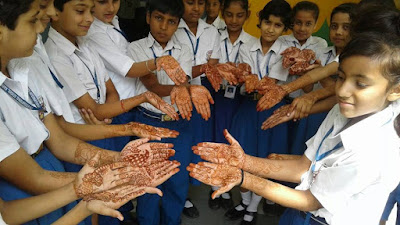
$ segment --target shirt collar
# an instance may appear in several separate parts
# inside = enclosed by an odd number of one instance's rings
[[[303,46],[307,46],[312,45],[317,43],[318,41],[315,37],[311,36],[308,38],[306,42],[302,45],[300,45],[299,41],[292,35],[294,34],[290,34],[285,36],[285,40],[288,42],[290,42],[289,45],[292,46],[293,46],[293,43],[296,43],[296,47],[301,46],[301,49]]]
[[[201,19],[198,21],[198,25],[196,34],[196,38],[201,36],[204,31],[212,26],[208,24]],[[182,28],[187,30],[191,34],[193,35],[185,21],[182,18],[179,23],[178,28]]]
[[[94,20],[91,26],[98,28],[104,31],[107,31],[107,29],[114,29],[114,27],[120,30],[118,18],[118,16],[115,16],[112,21],[111,24],[105,23],[95,17],[94,16]]]
[[[329,54],[331,51],[333,55],[332,56],[334,59],[336,56],[336,48],[333,46],[329,46],[325,48],[321,51],[325,54]]]
[[[235,46],[239,44],[241,43],[239,42],[246,43],[250,39],[248,34],[242,29],[242,30],[238,38],[235,42],[234,44],[233,42],[233,46]],[[227,29],[223,30],[220,30],[221,41],[226,41],[224,40],[229,38],[229,34],[227,30]]]
[[[4,74],[2,74],[6,79],[2,82],[12,83],[12,87],[11,85],[10,88],[17,87],[16,83],[18,83],[22,86],[23,90],[27,93],[28,87],[28,83],[29,67],[26,60],[14,59],[12,60],[11,60],[7,66],[10,72],[10,75],[11,79],[7,78]]]
[[[276,40],[272,46],[270,48],[268,52],[273,51],[275,53],[276,53],[280,52],[282,45],[282,43],[278,40]],[[260,50],[262,53],[262,50],[261,39],[257,40],[259,41],[255,41],[253,45],[250,49],[250,51],[254,52],[255,51]]]
[[[148,36],[146,40],[146,46],[150,48],[155,47],[157,49],[162,49],[162,47],[154,38],[150,32],[149,32]],[[177,44],[172,40],[174,39],[170,39],[166,46],[163,50],[163,51],[167,51],[171,50],[175,48],[177,49],[181,49],[181,46]]]
[[[53,40],[57,47],[64,52],[69,56],[71,56],[75,51],[79,51],[79,49],[71,42],[54,29],[55,28],[50,27],[48,35],[49,38]]]

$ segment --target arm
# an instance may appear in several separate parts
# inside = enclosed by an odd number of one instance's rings
[[[201,68],[205,68],[201,66],[203,65],[198,65],[193,67],[192,68],[192,79],[197,77],[203,74],[204,73],[206,72]],[[207,63],[214,66],[218,64],[219,63],[219,59],[209,59],[209,61]]]
[[[118,93],[111,79],[109,79],[106,83],[106,103],[119,102],[120,98]]]
[[[140,78],[140,80],[146,88],[148,90],[155,93],[156,94],[161,97],[169,96],[172,90],[175,85],[161,85],[158,80],[155,74],[151,73],[153,74],[149,74]]]

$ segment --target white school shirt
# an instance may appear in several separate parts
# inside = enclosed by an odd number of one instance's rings
[[[215,19],[211,25],[215,27],[216,28],[218,29],[216,30],[225,30],[226,28],[226,24],[224,20],[219,16],[218,15],[216,19]],[[207,19],[207,18],[206,16],[203,20],[205,23]]]
[[[3,219],[0,213],[0,225],[7,225]]]
[[[321,61],[321,65],[324,66],[325,66],[334,61],[337,56],[336,52],[336,48],[334,46],[330,46],[328,47],[319,49],[317,53],[316,51],[316,58],[317,58]],[[314,84],[313,90],[317,90],[323,88],[319,81],[318,82]]]
[[[87,93],[99,104],[104,104],[106,99],[106,83],[109,79],[109,77],[102,61],[99,55],[90,49],[85,39],[79,38],[77,40],[79,48],[51,27],[50,28],[48,38],[45,44],[46,49],[52,64],[65,83],[63,90],[70,104],[76,124],[85,124],[77,108],[73,103],[73,102]],[[94,80],[95,74],[97,76],[100,98],[97,100],[97,94],[98,92]]]
[[[200,19],[199,18],[197,31],[195,35],[191,32],[185,21],[181,19],[179,26],[172,39],[176,42],[179,42],[185,45],[189,46],[192,62],[192,66],[200,65],[207,63],[209,59],[221,59],[220,36],[216,28]],[[206,76],[203,73],[202,75],[191,80],[191,84],[201,85],[201,81],[200,77]],[[198,39],[199,41],[198,48],[197,43]],[[194,53],[197,48],[197,54]]]
[[[10,137],[10,140],[1,140],[2,146],[0,153],[0,159],[4,159],[13,153],[21,147],[30,155],[34,154],[45,140],[47,140],[50,134],[48,130],[40,119],[38,111],[26,108],[19,103],[2,89],[0,89],[0,119],[9,131],[1,134],[6,138]],[[12,72],[10,75],[12,79],[8,78],[2,73],[0,73],[0,85],[6,85],[22,98],[30,104],[34,106],[34,102],[30,99],[28,91],[28,85],[41,104],[43,104],[46,110],[45,117],[51,112],[44,90],[39,88],[32,79],[29,78],[29,69],[25,62],[10,62],[8,66]],[[12,135],[15,138],[11,138]],[[17,147],[17,142],[19,146]]]
[[[240,50],[239,59],[240,63],[246,63],[250,65],[252,69],[252,73],[257,75],[260,80],[265,76],[278,80],[278,83],[282,83],[286,81],[288,76],[284,71],[281,62],[281,58],[280,52],[281,52],[288,47],[285,44],[277,39],[264,56],[262,50],[261,40],[256,41],[247,43],[242,46]]]
[[[325,218],[328,223],[333,225],[378,224],[390,192],[396,187],[400,179],[400,173],[399,138],[394,130],[393,121],[397,115],[395,107],[391,104],[383,110],[341,131],[344,126],[350,121],[341,114],[338,104],[331,110],[314,137],[306,142],[308,148],[305,153],[306,157],[315,164],[315,179],[313,179],[312,167],[302,175],[300,185],[295,188],[303,191],[309,189],[322,205],[324,207],[311,213]],[[337,150],[330,153],[319,161],[315,162],[316,156],[321,155],[333,149],[340,141],[344,146],[338,146]],[[332,132],[327,136],[326,135],[331,128]],[[321,145],[319,154],[316,153]]]
[[[73,114],[68,101],[62,89],[65,82],[58,76],[56,71],[51,63],[44,46],[41,35],[38,35],[37,44],[35,45],[33,54],[29,57],[13,59],[12,61],[25,61],[29,68],[29,75],[30,79],[34,79],[36,84],[45,91],[49,106],[54,114],[58,116],[63,116],[66,121],[73,123],[74,119]]]
[[[257,41],[257,39],[249,34],[243,30],[241,32],[237,40],[232,44],[229,38],[229,34],[227,30],[220,30],[220,35],[221,43],[220,41],[221,53],[221,57],[219,61],[221,63],[231,62],[235,63],[239,63],[239,60],[240,50],[243,45],[247,43],[252,43]]]
[[[127,50],[129,43],[123,35],[118,31],[121,31],[117,16],[115,16],[111,24],[107,24],[95,18],[86,37],[88,41],[90,48],[98,53],[103,61],[105,66],[112,81],[119,94],[121,100],[133,97],[136,95],[135,88],[136,78],[125,77],[135,62],[127,54]]]
[[[154,53],[158,57],[168,55],[171,51],[171,56],[175,58],[179,63],[185,73],[189,76],[191,76],[192,70],[192,56],[189,47],[182,45],[178,42],[171,40],[169,41],[164,49],[162,47],[154,38],[150,32],[148,36],[149,37],[141,39],[130,44],[128,50],[128,54],[136,61],[143,61],[155,58],[154,57]],[[154,72],[157,77],[159,83],[163,85],[176,85],[163,70],[160,71],[156,71]],[[148,90],[138,78],[136,86],[138,94],[142,94]],[[153,112],[162,114],[164,113],[157,109],[149,103],[142,103],[141,106]],[[162,98],[165,101],[171,105],[170,95]],[[174,105],[176,112],[178,108]]]

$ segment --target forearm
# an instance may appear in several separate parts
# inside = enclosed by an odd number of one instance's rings
[[[202,65],[196,65],[198,66],[193,66],[192,69],[192,79],[193,79],[203,74],[205,71],[202,70]]]
[[[261,196],[278,204],[283,206],[293,208],[302,211],[313,211],[322,208],[322,206],[316,198],[312,194],[309,190],[306,191],[296,190],[274,182],[256,176],[246,172],[244,174],[243,183],[241,187],[252,191]]]
[[[84,201],[81,201],[72,209],[62,217],[53,223],[51,224],[54,225],[73,225],[77,224],[92,214],[92,212],[91,212],[87,209],[86,204]]]
[[[330,86],[328,87],[319,89],[315,91],[313,91],[309,93],[305,94],[306,96],[310,97],[315,100],[316,103],[319,100],[324,99],[331,96],[335,94],[335,86]]]
[[[134,63],[128,72],[126,76],[129,77],[133,78],[140,77],[147,75],[151,73],[150,71],[153,71],[157,69],[155,59],[151,59],[146,61]]]
[[[3,205],[1,212],[2,216],[4,220],[7,224],[21,224],[47,214],[77,199],[72,183],[71,183],[61,188],[48,193],[28,198],[6,202]]]
[[[258,176],[277,180],[291,182],[295,183],[299,183],[301,178],[302,174],[307,171],[311,163],[304,155],[301,158],[293,160],[272,160],[264,158],[260,158],[247,155],[245,157],[243,168],[244,171],[254,174]]]
[[[310,114],[315,114],[319,113],[326,112],[330,111],[337,102],[336,95],[335,97],[334,95],[319,101],[314,104],[311,109]]]

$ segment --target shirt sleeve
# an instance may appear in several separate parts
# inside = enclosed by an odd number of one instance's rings
[[[0,155],[0,161],[2,161],[9,156],[16,152],[20,147],[20,146],[16,139],[11,133],[8,128],[3,122],[4,121],[0,120],[0,150],[1,148]]]
[[[192,78],[192,55],[188,46],[181,44],[181,56],[178,61],[179,61],[180,65],[185,73],[187,75],[191,78],[190,79]]]
[[[213,59],[220,59],[221,57],[220,38],[219,32],[216,30],[214,37],[214,42],[213,51],[210,58]]]
[[[91,48],[96,50],[96,51],[100,56],[104,63],[106,68],[110,71],[121,76],[125,77],[134,63],[136,62],[130,58],[126,53],[122,52],[120,48],[118,48],[112,40],[104,33],[97,33],[90,38],[89,44]]]
[[[56,71],[60,78],[60,82],[62,83],[64,87],[63,90],[66,97],[69,102],[71,103],[82,96],[87,93],[87,90],[83,83],[79,80],[78,75],[69,59],[61,59],[60,57],[56,57],[58,58],[52,60],[52,63]]]

